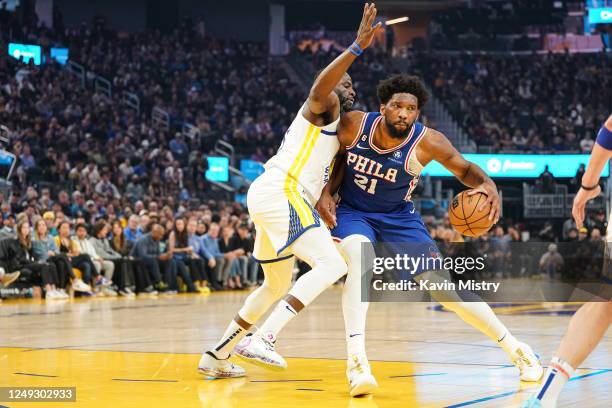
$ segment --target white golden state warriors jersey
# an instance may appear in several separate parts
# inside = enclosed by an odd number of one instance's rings
[[[337,127],[339,123],[339,117],[332,123],[322,127],[311,124],[303,115],[304,103],[286,133],[277,154],[270,159],[265,165],[266,170],[273,167],[283,171],[287,176],[284,183],[285,193],[290,196],[303,189],[313,205],[318,201],[322,190],[329,178],[331,164],[339,148],[339,142],[337,136]]]

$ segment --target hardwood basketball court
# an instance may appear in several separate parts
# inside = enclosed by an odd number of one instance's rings
[[[0,386],[74,386],[77,390],[77,403],[18,403],[0,402],[0,406],[15,408],[49,406],[76,407],[324,407],[518,407],[536,385],[520,383],[517,369],[510,364],[502,350],[451,313],[442,310],[434,304],[404,303],[372,304],[368,315],[367,346],[372,367],[380,387],[372,398],[349,398],[346,378],[344,332],[340,301],[341,288],[335,287],[327,291],[281,333],[277,346],[280,353],[288,358],[289,368],[283,372],[272,372],[237,360],[248,372],[247,379],[207,380],[195,370],[203,348],[215,342],[243,302],[247,292],[219,292],[209,296],[195,295],[133,299],[95,299],[47,302],[36,300],[6,301],[0,305]],[[577,304],[544,304],[496,305],[494,309],[517,338],[530,344],[546,365],[557,346]],[[559,407],[608,407],[612,405],[612,340],[608,335],[578,371],[562,395]]]

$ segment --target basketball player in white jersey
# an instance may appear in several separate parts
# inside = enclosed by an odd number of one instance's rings
[[[355,59],[369,46],[382,23],[373,24],[377,12],[374,3],[366,4],[355,42],[318,75],[307,99],[287,131],[278,153],[266,163],[264,173],[250,187],[247,198],[249,212],[256,226],[256,241],[253,255],[261,263],[265,277],[263,285],[251,293],[216,345],[203,354],[198,365],[199,372],[207,376],[217,378],[241,377],[245,375],[244,369],[231,363],[229,358],[236,343],[242,339],[253,324],[276,302],[289,291],[286,297],[277,305],[289,314],[289,320],[311,302],[325,289],[346,273],[348,267],[334,245],[329,231],[314,208],[329,173],[330,166],[339,146],[336,130],[342,112],[351,108],[355,95],[351,80],[346,72]],[[308,283],[298,280],[290,291],[294,261],[294,255],[309,264],[313,269],[307,273],[312,278]],[[273,340],[262,339],[267,347],[273,349]]]
[[[522,408],[555,408],[560,392],[573,375],[576,368],[587,358],[603,337],[612,322],[612,302],[609,297],[597,302],[589,302],[580,307],[571,319],[566,333],[555,355],[552,359],[538,391],[527,401],[523,404]],[[592,151],[590,160],[581,183],[581,187],[574,200],[572,212],[577,228],[582,228],[585,216],[585,206],[588,201],[597,197],[601,192],[599,181],[601,173],[605,165],[612,157],[612,115],[611,114],[600,130],[595,144]],[[605,245],[609,246],[612,241],[612,229],[608,223]],[[610,256],[608,247],[606,254]],[[598,399],[593,397],[594,402]]]

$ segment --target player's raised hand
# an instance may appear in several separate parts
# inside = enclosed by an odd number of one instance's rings
[[[494,223],[497,223],[499,219],[501,211],[501,201],[495,184],[485,182],[478,187],[467,192],[468,196],[474,195],[478,193],[483,193],[487,196],[487,200],[476,210],[479,211],[483,211],[486,207],[491,205],[488,220],[494,220]]]
[[[579,229],[583,226],[585,215],[585,208],[588,201],[597,197],[601,192],[601,187],[597,185],[597,188],[593,190],[588,191],[582,188],[580,188],[574,199],[573,204],[572,211],[572,215],[576,223],[576,227]]]
[[[362,18],[357,34],[357,38],[355,41],[361,48],[362,50],[367,48],[371,43],[374,36],[378,30],[382,27],[382,23],[380,22],[373,26],[376,16],[377,12],[376,7],[374,3],[366,3],[364,6],[364,10]]]
[[[331,194],[324,190],[321,195],[315,207],[321,217],[330,230],[337,226],[336,217],[336,202]]]

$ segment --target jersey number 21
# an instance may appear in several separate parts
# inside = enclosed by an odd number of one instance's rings
[[[378,180],[374,178],[371,179],[363,175],[359,174],[355,174],[355,177],[354,181],[356,185],[363,190],[370,194],[375,194],[376,185]]]

